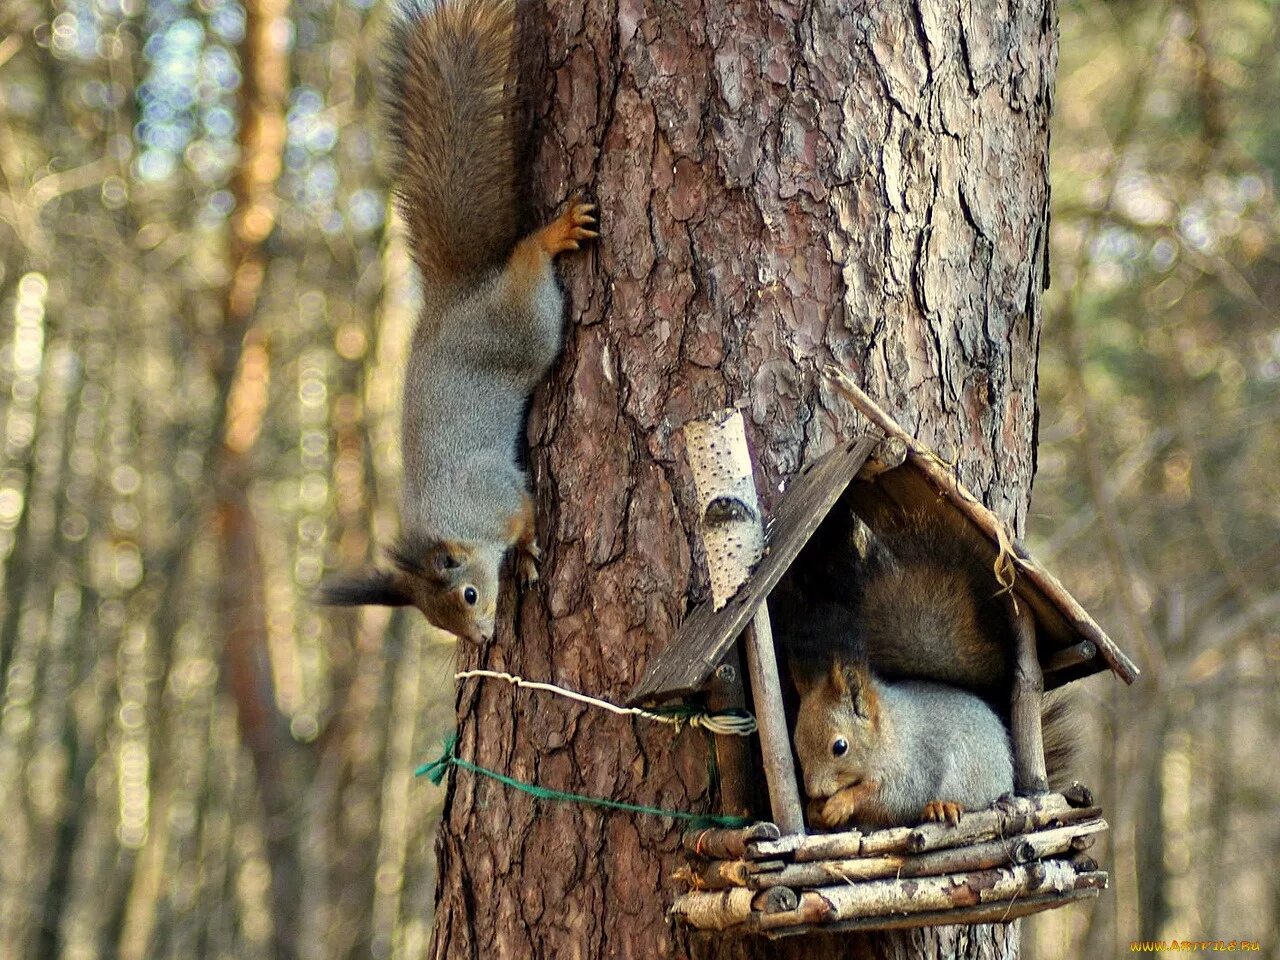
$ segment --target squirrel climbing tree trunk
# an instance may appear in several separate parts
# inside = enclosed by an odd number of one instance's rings
[[[458,668],[488,667],[620,700],[676,631],[690,588],[704,589],[691,549],[690,485],[678,436],[682,423],[729,404],[743,406],[767,511],[781,481],[859,426],[856,415],[822,379],[827,362],[845,368],[909,429],[950,459],[969,488],[1021,530],[1034,471],[1036,371],[1048,230],[1048,123],[1056,59],[1056,9],[1052,0],[989,5],[927,0],[898,4],[818,2],[609,4],[556,0],[524,9],[525,64],[536,123],[531,161],[534,204],[545,214],[580,190],[600,204],[600,246],[564,270],[570,314],[565,354],[530,414],[530,458],[544,558],[541,583],[500,607],[498,637],[485,647],[461,646]],[[1016,957],[1017,925],[768,942],[693,941],[667,923],[680,826],[669,820],[533,799],[493,781],[455,769],[441,826],[434,957]],[[458,685],[458,755],[475,763],[544,786],[664,808],[711,810],[706,741],[696,730],[678,734],[541,694],[472,678]]]

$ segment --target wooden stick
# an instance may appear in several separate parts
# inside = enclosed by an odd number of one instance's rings
[[[749,816],[752,797],[750,773],[754,766],[748,737],[721,734],[715,736],[716,765],[719,777],[719,797],[721,814],[733,816]],[[735,708],[745,708],[745,690],[742,678],[742,659],[739,646],[735,643],[713,675],[708,688],[707,706],[710,711],[719,711]]]
[[[752,891],[740,888],[735,888],[723,891],[690,893],[677,897],[669,913],[697,929],[710,930],[722,930],[745,922],[752,915],[752,902],[756,894]]]
[[[697,880],[689,884],[696,889],[717,889],[729,886],[744,886],[759,890],[774,885],[804,888],[822,887],[840,881],[854,882],[892,877],[920,877],[987,869],[1012,863],[1021,864],[1083,849],[1079,844],[1106,830],[1106,821],[1096,818],[1085,822],[967,846],[937,850],[919,854],[889,854],[869,857],[788,864],[773,862],[720,861],[697,865]]]
[[[772,630],[767,605],[760,604],[745,635],[746,656],[773,820],[784,834],[799,834],[804,832],[805,826],[783,703]]]
[[[764,531],[743,419],[739,412],[731,409],[685,425],[686,454],[693,473],[702,519],[697,531],[706,552],[715,610],[724,607],[746,582],[763,552]],[[785,833],[803,832],[804,826],[767,605],[761,602],[745,632],[746,657],[773,819]]]
[[[1088,640],[1083,640],[1075,645],[1059,650],[1049,656],[1043,667],[1045,675],[1062,671],[1079,666],[1092,660],[1097,654],[1096,644]]]
[[[686,832],[682,837],[682,846],[686,852],[708,859],[755,859],[755,843],[762,841],[776,841],[781,835],[777,826],[767,822],[759,822],[741,829],[706,829]]]
[[[1071,850],[1078,852],[1083,852],[1092,848],[1096,839],[1091,836],[1080,836],[1073,839]]]
[[[769,914],[794,911],[799,906],[799,894],[794,890],[784,886],[776,886],[758,893],[753,900],[753,911]]]
[[[1032,830],[1078,822],[1100,816],[1100,810],[1092,807],[1075,807],[1068,798],[1060,794],[1051,793],[1038,797],[1014,797],[991,809],[964,813],[959,825],[929,824],[891,828],[866,834],[856,831],[797,837],[783,837],[776,841],[760,841],[756,846],[756,856],[763,859],[790,858],[798,862],[809,862],[897,852],[915,852],[952,847],[989,839],[1026,833]]]
[[[714,608],[719,611],[747,581],[763,553],[764,531],[743,419],[737,410],[727,409],[700,420],[689,421],[683,428],[687,458],[693,477],[700,518],[697,534],[706,555]]]
[[[1037,652],[1034,617],[1027,603],[1018,604],[1014,597],[1006,595],[1006,602],[1015,638],[1015,657],[1013,673],[1010,730],[1013,752],[1015,789],[1023,796],[1041,795],[1049,791],[1044,754],[1042,720],[1044,681]]]
[[[1077,875],[1069,862],[1060,859],[1040,863],[905,880],[882,880],[826,887],[800,894],[800,906],[794,911],[752,917],[753,926],[761,930],[819,920],[826,922],[902,913],[919,913],[1009,900],[1024,895],[1049,893],[1061,894],[1075,889]]]
[[[905,461],[907,454],[907,446],[899,437],[886,437],[878,443],[856,475],[862,480],[871,480],[883,473],[899,466]]]
[[[1071,806],[1081,808],[1094,806],[1094,798],[1091,790],[1085,785],[1078,781],[1074,781],[1067,788],[1062,791],[1062,795]]]
[[[833,933],[861,930],[893,930],[961,924],[1004,923],[1029,915],[1065,905],[1079,900],[1097,898],[1097,889],[1079,888],[1063,894],[1047,894],[1019,897],[1008,903],[998,903],[893,917],[871,917],[818,925],[802,923],[796,926],[774,928],[764,933],[771,939],[814,933]],[[729,931],[733,933],[753,933],[749,924]]]
[[[1089,889],[1100,890],[1107,889],[1109,882],[1109,875],[1104,871],[1096,870],[1079,874],[1077,878],[1076,889]]]
[[[1091,874],[1095,872],[1099,872],[1099,865],[1097,861],[1086,853],[1081,852],[1077,852],[1072,855],[1070,859],[1078,874],[1083,875]]]
[[[762,888],[750,884],[750,862],[741,860],[716,860],[714,861],[694,861],[680,867],[672,873],[671,880],[686,886],[691,890],[717,890],[740,887]]]
[[[930,450],[905,431],[842,371],[834,366],[827,366],[826,371],[836,387],[876,426],[889,436],[901,439],[908,447],[907,459],[928,478],[937,489],[993,542],[1010,544],[1019,575],[1027,578],[1055,605],[1077,633],[1094,643],[1112,670],[1129,684],[1134,683],[1139,672],[1135,664],[1114,643],[1054,576],[1038,564],[1012,535],[1003,522],[981,504]]]
[[[801,901],[797,892],[784,887],[776,887],[768,890],[752,891],[741,888],[712,892],[692,892],[677,897],[669,911],[670,914],[699,929],[721,930],[746,921],[751,917],[795,912]]]
[[[751,883],[752,874],[758,872],[772,876],[788,865],[782,861],[717,860],[711,861],[692,860],[676,869],[671,875],[671,880],[692,890],[718,890],[738,886],[763,890],[771,884]]]
[[[1107,888],[1108,878],[1103,871],[1074,875],[1066,889],[1058,890],[1059,884],[1029,876],[1031,871],[1021,868],[1027,875],[1022,883],[1002,884],[1002,897],[994,897],[994,888],[981,889],[995,871],[939,878],[942,882],[957,881],[956,900],[971,898],[975,885],[978,889],[977,902],[948,905],[933,909],[884,912],[846,918],[840,917],[827,898],[816,890],[800,894],[795,909],[767,914],[763,909],[751,909],[742,917],[741,905],[746,903],[751,891],[740,890],[715,893],[692,893],[679,896],[670,913],[696,929],[724,931],[735,934],[764,933],[772,938],[803,933],[874,929],[897,929],[954,924],[1001,923],[1084,899],[1096,898],[1100,890]],[[919,881],[885,881],[896,886],[915,886]],[[753,897],[751,905],[761,902]],[[737,894],[731,899],[725,893]]]

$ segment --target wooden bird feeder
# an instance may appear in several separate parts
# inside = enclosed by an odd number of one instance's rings
[[[710,691],[713,707],[732,704],[738,637],[744,645],[772,817],[742,830],[699,830],[684,837],[690,863],[675,876],[686,888],[672,906],[672,915],[695,929],[778,937],[815,930],[884,929],[963,923],[1002,922],[1099,894],[1108,877],[1085,852],[1107,826],[1088,789],[1076,783],[1059,794],[1048,791],[1041,726],[1043,692],[1106,669],[1132,684],[1139,671],[1068,592],[957,479],[940,459],[910,436],[840,372],[834,381],[876,428],[805,466],[784,492],[767,527],[762,523],[741,416],[731,411],[687,425],[684,433],[702,517],[699,530],[711,570],[712,597],[687,615],[676,639],[654,659],[629,701],[650,704]],[[766,599],[840,498],[872,529],[887,510],[928,510],[981,531],[990,553],[984,558],[1008,586],[1015,649],[1009,718],[1016,794],[987,810],[964,813],[958,826],[925,823],[870,832],[808,833],[804,823]],[[722,770],[742,769],[748,759],[740,738],[719,737],[716,748]],[[729,801],[721,801],[735,813],[746,803],[741,794]]]

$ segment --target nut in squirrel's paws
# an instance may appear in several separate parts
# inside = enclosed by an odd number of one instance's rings
[[[520,546],[517,562],[517,572],[522,585],[529,586],[539,580],[538,562],[543,555],[536,541],[531,541]]]
[[[939,800],[930,802],[926,804],[921,816],[922,822],[946,822],[953,826],[958,826],[963,810],[962,805],[952,802]]]
[[[539,238],[545,251],[553,257],[563,252],[580,249],[580,242],[600,236],[594,229],[590,229],[597,224],[592,212],[596,209],[595,204],[587,204],[574,201],[554,220],[539,231]]]

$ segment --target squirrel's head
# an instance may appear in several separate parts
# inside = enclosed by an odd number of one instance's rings
[[[490,639],[493,634],[501,564],[507,547],[503,544],[467,543],[436,541],[418,545],[402,542],[391,551],[394,568],[390,570],[374,568],[329,580],[320,587],[319,602],[338,605],[360,605],[415,606],[435,626],[472,642]]]
[[[800,701],[793,739],[802,771],[806,794],[812,799],[826,798],[845,788],[856,785],[869,775],[880,732],[880,703],[865,663],[832,661],[828,670],[809,675],[796,674]]]

